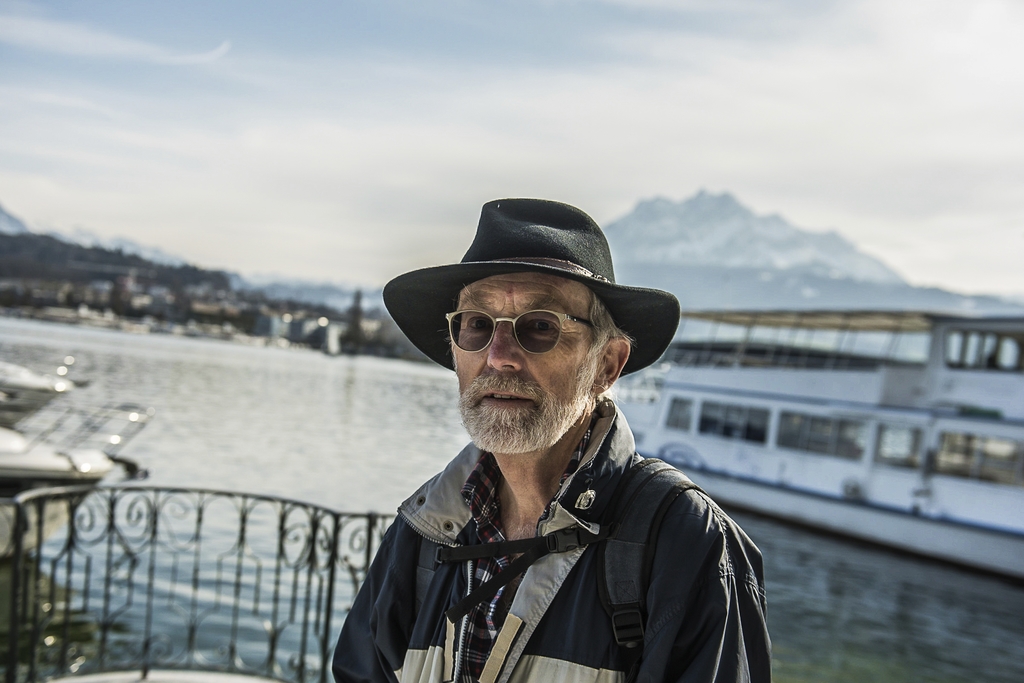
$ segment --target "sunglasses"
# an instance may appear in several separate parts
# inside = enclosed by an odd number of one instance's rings
[[[483,350],[489,346],[493,338],[497,324],[506,321],[512,324],[515,338],[521,347],[530,354],[541,354],[550,351],[556,346],[560,338],[564,321],[568,320],[594,327],[592,322],[572,315],[545,310],[534,310],[525,312],[513,318],[503,317],[496,318],[485,312],[474,310],[464,310],[446,314],[451,339],[459,349],[469,352],[475,352]]]

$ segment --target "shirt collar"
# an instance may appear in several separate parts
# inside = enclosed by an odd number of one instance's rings
[[[461,492],[475,522],[482,542],[502,539],[493,537],[501,535],[500,524],[500,499],[498,495],[498,486],[503,476],[492,453],[484,451],[464,484]],[[596,410],[592,415],[587,429],[573,453],[567,466],[560,479],[559,486],[576,471],[589,444],[595,423],[598,416]],[[551,506],[550,501],[540,520],[547,518]]]

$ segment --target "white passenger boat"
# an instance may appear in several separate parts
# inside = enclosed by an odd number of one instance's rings
[[[1024,579],[1024,317],[987,318],[904,312],[729,312],[685,312],[680,332],[661,366],[623,381],[618,400],[633,429],[641,455],[660,457],[680,468],[719,502],[982,570]]]

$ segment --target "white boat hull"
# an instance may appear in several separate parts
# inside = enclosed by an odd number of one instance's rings
[[[33,443],[23,435],[12,430],[0,428],[0,490],[9,495],[24,489],[39,486],[53,486],[96,483],[114,468],[114,462],[101,450],[94,448],[61,449],[45,442]]]
[[[669,374],[659,394],[639,395],[640,400],[622,400],[619,404],[632,427],[640,454],[661,458],[683,470],[720,503],[978,569],[1024,579],[1024,489],[1015,470],[988,471],[988,480],[965,468],[959,473],[939,470],[933,464],[947,434],[978,434],[1018,449],[1002,460],[1018,468],[1024,466],[1024,425],[1019,421],[966,417],[929,411],[775,393],[779,383],[760,383],[770,390],[693,383],[695,373],[677,369]],[[862,436],[855,444],[861,452],[838,453],[838,440],[821,444],[817,451],[783,441],[782,416],[796,414],[828,424],[857,424]],[[916,432],[914,466],[894,466],[875,456],[885,427]],[[728,434],[721,427],[721,406],[737,406],[737,415],[760,415],[759,429],[749,433],[737,426]],[[795,371],[784,379],[799,379]],[[722,371],[725,381],[734,373]],[[814,386],[808,375],[805,384]]]
[[[906,552],[928,556],[976,569],[1024,579],[1024,536],[998,530],[932,519],[910,513],[822,495],[817,493],[790,489],[703,470],[684,469],[688,476],[718,502],[725,505],[752,511],[799,524],[888,546]]]

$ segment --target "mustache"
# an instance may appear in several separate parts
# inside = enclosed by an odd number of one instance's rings
[[[474,379],[463,393],[462,400],[472,405],[478,405],[487,394],[499,393],[513,394],[529,398],[539,405],[544,398],[544,393],[538,383],[513,375],[481,375]]]

